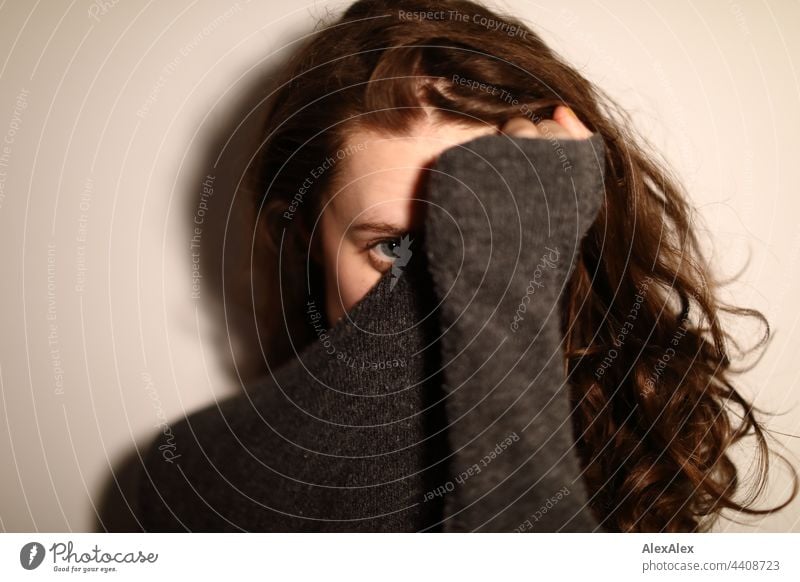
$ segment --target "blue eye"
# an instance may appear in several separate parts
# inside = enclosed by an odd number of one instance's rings
[[[400,246],[400,239],[392,239],[390,240],[382,241],[378,243],[373,247],[380,256],[381,259],[388,261],[393,262],[398,258],[394,251]]]
[[[401,237],[397,237],[378,241],[371,245],[369,249],[369,255],[372,262],[376,269],[383,271],[392,266],[393,269],[396,266],[401,267],[405,266],[411,258],[413,254],[411,247],[413,241],[407,233]]]

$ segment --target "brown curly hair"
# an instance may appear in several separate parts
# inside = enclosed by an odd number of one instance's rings
[[[423,114],[422,105],[433,107],[437,116],[457,122],[499,124],[523,112],[535,121],[549,117],[557,104],[568,104],[591,131],[601,133],[606,143],[606,202],[582,245],[580,259],[563,298],[562,320],[567,342],[565,364],[570,379],[574,429],[592,509],[604,529],[612,531],[681,532],[706,530],[725,507],[749,514],[767,514],[785,507],[797,494],[797,474],[792,468],[793,488],[790,498],[776,508],[753,508],[766,485],[770,452],[756,408],[732,386],[731,346],[744,355],[723,326],[721,315],[755,318],[765,329],[756,350],[766,346],[770,329],[760,312],[722,304],[717,297],[718,285],[700,251],[690,206],[677,181],[633,130],[630,118],[609,98],[545,45],[541,38],[520,21],[466,0],[361,1],[351,6],[341,19],[320,28],[292,57],[270,99],[262,143],[245,191],[252,203],[252,254],[237,299],[255,314],[263,349],[256,359],[271,366],[281,365],[312,338],[303,320],[305,295],[280,293],[279,286],[316,292],[320,279],[309,234],[323,198],[337,174],[336,168],[310,182],[298,197],[298,188],[321,162],[346,145],[349,132],[358,126],[399,134]],[[737,501],[741,478],[727,451],[731,445],[749,435],[755,436],[759,462],[749,496]]]

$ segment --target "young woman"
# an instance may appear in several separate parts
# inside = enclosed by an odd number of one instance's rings
[[[352,5],[341,19],[317,32],[287,64],[283,81],[274,94],[248,191],[253,203],[253,254],[241,293],[261,324],[262,354],[269,371],[242,396],[198,413],[174,429],[177,451],[167,463],[153,447],[142,494],[147,529],[501,531],[696,531],[708,529],[724,508],[755,515],[782,509],[795,495],[776,508],[756,508],[769,468],[765,431],[751,403],[734,388],[730,337],[720,316],[753,317],[767,325],[759,312],[722,304],[711,268],[699,251],[687,198],[673,178],[640,145],[625,114],[522,23],[465,0],[383,2],[362,0]],[[744,483],[727,452],[744,437],[754,437],[761,460],[751,483]]]

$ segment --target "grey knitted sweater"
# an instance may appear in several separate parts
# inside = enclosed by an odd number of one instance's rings
[[[294,360],[250,386],[242,394],[193,414],[175,425],[167,458],[162,437],[150,448],[141,482],[141,520],[148,531],[592,531],[600,529],[589,509],[571,427],[558,303],[578,255],[580,242],[596,216],[603,199],[604,144],[599,134],[585,141],[485,136],[446,150],[433,167],[428,186],[424,235],[413,243],[411,261],[389,273],[332,329],[325,329],[317,306],[309,302],[307,316],[319,339],[303,349]]]

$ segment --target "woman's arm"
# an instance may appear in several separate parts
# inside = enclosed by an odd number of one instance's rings
[[[603,200],[604,143],[598,134],[584,140],[559,139],[499,136],[482,137],[443,152],[435,167],[429,188],[426,245],[435,292],[441,300],[442,351],[449,439],[455,457],[451,460],[450,479],[439,491],[445,502],[444,531],[592,531],[599,527],[589,511],[572,432],[563,356],[559,300],[575,263],[581,239],[594,220]]]

